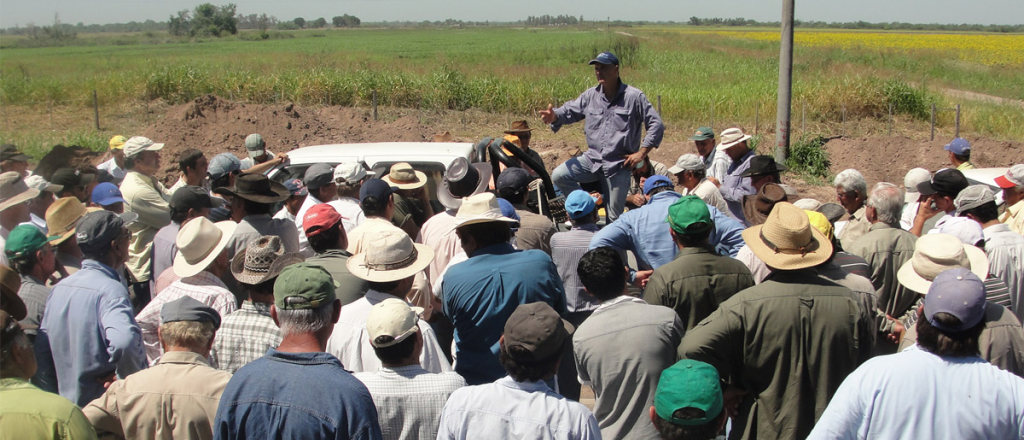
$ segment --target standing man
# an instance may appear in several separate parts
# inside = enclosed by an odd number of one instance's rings
[[[872,224],[865,218],[866,204],[868,197],[867,183],[863,175],[857,169],[848,169],[841,172],[834,178],[833,185],[836,191],[838,201],[850,216],[836,237],[844,249],[850,248],[855,241],[867,232]]]
[[[56,269],[59,274],[59,279],[51,284],[56,283],[81,269],[84,255],[77,243],[76,234],[76,226],[78,222],[86,213],[86,207],[74,197],[57,199],[46,212],[46,221],[49,227],[48,237],[53,238],[50,245],[55,246],[56,260],[58,264]]]
[[[556,109],[550,103],[547,109],[539,111],[542,121],[556,133],[562,126],[586,120],[585,130],[588,149],[582,156],[572,158],[557,167],[552,174],[552,181],[561,194],[566,195],[577,189],[581,189],[580,183],[599,181],[608,202],[608,221],[615,221],[623,211],[630,184],[631,174],[630,170],[660,145],[664,132],[664,126],[660,116],[641,91],[622,82],[619,75],[619,59],[611,52],[603,52],[588,63],[593,66],[598,85],[586,91],[577,98]],[[647,134],[641,139],[642,129],[647,129]]]
[[[51,177],[51,182],[61,186],[62,190],[57,192],[57,198],[72,196],[77,198],[83,203],[88,205],[90,202],[90,194],[87,189],[95,176],[83,173],[78,169],[70,167],[64,167],[55,171]]]
[[[108,182],[104,182],[94,186],[91,196],[91,201],[90,206],[97,207],[119,214],[124,212],[124,199],[118,187],[112,183]]]
[[[171,221],[168,225],[160,229],[154,238],[153,249],[153,272],[156,277],[160,277],[165,271],[171,267],[178,254],[178,248],[176,242],[177,235],[182,225],[193,218],[207,216],[212,208],[220,207],[224,200],[218,197],[211,197],[207,191],[197,186],[185,186],[180,188],[170,197],[169,210]]]
[[[1011,296],[1010,301],[1013,312],[1019,319],[1024,318],[1024,237],[1011,231],[1009,226],[998,221],[998,209],[995,202],[994,194],[988,186],[979,184],[970,186],[959,194],[954,203],[957,207],[957,214],[975,221],[983,227],[984,244],[983,248],[989,261],[989,273],[1001,279],[1007,284]]]
[[[13,229],[22,223],[30,221],[29,201],[39,195],[40,190],[28,187],[21,174],[15,171],[9,171],[0,174],[0,246],[5,245],[6,240]],[[10,266],[5,254],[0,256],[0,264]]]
[[[458,157],[448,166],[438,190],[438,199],[447,210],[436,214],[425,222],[416,241],[426,245],[435,251],[435,258],[428,267],[426,273],[428,281],[435,284],[451,259],[462,252],[461,243],[456,232],[456,216],[463,198],[478,194],[486,190],[492,175],[492,168],[486,163],[470,163],[466,158]],[[517,128],[514,122],[513,129]]]
[[[307,258],[313,256],[313,252],[310,248],[304,232],[303,221],[306,211],[315,205],[332,201],[337,197],[337,186],[333,179],[334,172],[330,165],[323,163],[316,163],[307,168],[303,181],[308,193],[303,203],[296,214],[296,226],[299,239],[299,252]]]
[[[946,222],[955,217],[956,208],[954,202],[959,193],[967,187],[969,183],[961,171],[953,169],[944,169],[935,173],[931,180],[920,184],[918,190],[923,197],[919,205],[919,209],[910,232],[919,237],[926,233],[937,232]],[[929,225],[933,226],[929,230]]]
[[[221,193],[230,199],[230,208],[232,212],[232,218],[241,218],[226,248],[230,259],[253,241],[264,235],[279,236],[287,252],[299,252],[299,237],[293,223],[286,220],[272,218],[270,214],[273,204],[283,201],[290,196],[284,185],[272,181],[263,174],[246,173],[238,177],[233,187],[221,189]]]
[[[114,179],[112,183],[119,185],[126,175],[125,162],[124,146],[128,139],[121,135],[115,135],[108,142],[111,158],[97,166],[97,170],[104,170]]]
[[[673,167],[669,168],[669,172],[677,177],[677,184],[683,188],[682,196],[696,195],[705,203],[723,213],[730,214],[727,203],[721,194],[714,178],[708,175],[706,166],[697,155],[690,154],[683,154],[677,161]]]
[[[266,144],[261,135],[253,133],[247,136],[245,140],[245,147],[249,156],[241,160],[241,170],[248,174],[264,174],[271,169],[286,162],[288,158],[287,153],[281,153],[275,154],[266,149]]]
[[[976,168],[970,160],[971,156],[971,148],[970,144],[966,139],[960,138],[955,138],[948,144],[944,146],[944,150],[948,151],[950,164],[957,170],[962,171]]]
[[[155,277],[152,271],[152,251],[154,238],[159,229],[169,224],[170,220],[168,201],[170,196],[155,175],[160,171],[160,149],[164,148],[164,143],[155,143],[146,137],[136,136],[129,139],[124,146],[125,162],[128,172],[120,187],[124,199],[127,203],[126,212],[136,213],[139,219],[129,226],[132,233],[129,259],[127,263],[129,279],[129,288],[132,294],[133,306],[140,311],[150,300],[150,283]]]
[[[650,408],[650,419],[663,440],[691,439],[698,440],[711,440],[719,438],[718,433],[724,429],[728,418],[728,412],[725,406],[718,371],[707,363],[690,360],[681,360],[661,373],[654,399],[654,403]]]
[[[434,212],[430,202],[430,197],[427,193],[427,179],[426,174],[413,168],[410,164],[402,162],[392,165],[388,174],[380,179],[397,189],[394,193],[394,210],[392,220],[394,224],[404,230],[414,239],[418,236],[420,229],[427,219],[433,216]]]
[[[209,163],[203,152],[197,149],[190,148],[180,153],[178,162],[180,173],[179,179],[169,188],[168,193],[173,195],[178,189],[184,186],[194,186],[203,187],[208,189],[207,180],[209,167]]]
[[[56,392],[83,407],[103,393],[106,384],[141,370],[147,366],[141,332],[135,320],[128,294],[116,269],[129,259],[129,239],[132,235],[127,225],[137,217],[134,213],[126,213],[119,216],[108,211],[97,211],[86,214],[78,223],[76,235],[78,243],[86,258],[80,270],[57,284],[51,292],[35,343],[35,350],[39,364],[38,381],[44,390]]]
[[[324,352],[327,342],[341,311],[341,305],[334,295],[334,280],[321,267],[300,263],[285,268],[275,282],[271,316],[281,329],[282,341],[278,347],[268,350],[264,356],[239,369],[232,377],[222,395],[214,425],[214,437],[219,440],[324,438],[382,440],[375,405],[366,387],[345,370],[337,358]]]
[[[908,230],[912,228],[914,219],[919,209],[921,194],[917,192],[917,188],[920,184],[931,180],[932,176],[931,172],[923,168],[915,168],[908,171],[905,175],[903,189],[905,195],[903,213],[901,219],[900,224],[903,229]]]
[[[709,180],[716,186],[720,186],[727,172],[728,166],[731,161],[725,154],[718,154],[715,142],[715,136],[713,130],[709,127],[699,127],[689,139],[694,141],[696,151],[704,165]]]
[[[523,250],[536,249],[551,255],[550,239],[556,231],[555,226],[548,217],[530,211],[526,205],[529,194],[528,186],[532,178],[524,168],[513,167],[502,171],[497,180],[496,187],[499,196],[511,203],[520,219],[520,226],[515,234],[517,248]]]
[[[996,177],[995,181],[1002,190],[1003,198],[1006,206],[1006,210],[999,220],[1003,223],[1008,225],[1013,232],[1024,235],[1024,164],[1016,164],[1009,169],[1005,175]]]
[[[532,159],[538,164],[543,166],[544,162],[538,152],[534,149],[530,148],[530,143],[533,129],[529,127],[527,120],[520,120],[512,122],[510,129],[504,131],[505,134],[514,136],[520,140],[519,146],[523,153]],[[528,164],[520,163],[523,167],[529,170],[531,176],[537,176],[537,170],[533,170]]]
[[[726,202],[733,217],[748,225],[742,209],[744,196],[756,194],[750,178],[742,175],[749,169],[751,159],[755,156],[754,152],[750,149],[747,142],[752,136],[744,134],[740,128],[730,128],[723,131],[721,136],[722,142],[716,148],[716,154],[723,153],[730,161],[720,188],[721,193]]]
[[[359,195],[362,184],[370,175],[359,162],[340,163],[334,170],[334,180],[337,187],[337,199],[329,202],[341,216],[345,231],[349,232],[359,225],[366,219],[359,201]]]
[[[12,231],[6,244],[5,253],[12,264],[13,269],[18,272],[21,277],[20,288],[17,293],[24,303],[28,312],[25,319],[20,320],[30,340],[34,341],[44,314],[46,302],[50,294],[50,290],[44,284],[54,272],[56,263],[52,246],[48,243],[57,237],[48,238],[34,226],[28,225],[20,225]]]
[[[308,239],[310,248],[315,252],[314,256],[306,259],[307,263],[324,268],[337,283],[335,294],[344,306],[354,302],[363,297],[369,288],[366,281],[355,276],[350,271],[347,264],[352,255],[348,250],[348,241],[346,233],[343,227],[342,218],[330,204],[318,204],[307,211],[303,224],[306,229],[304,234]],[[383,221],[388,229],[397,229],[388,223]]]

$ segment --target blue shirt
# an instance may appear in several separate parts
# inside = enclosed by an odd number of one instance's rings
[[[591,172],[595,172],[603,166],[605,175],[611,176],[617,173],[626,156],[635,152],[642,147],[658,148],[664,133],[664,126],[659,114],[640,90],[625,84],[620,81],[619,89],[613,100],[609,101],[600,85],[585,91],[577,99],[567,102],[555,110],[556,120],[550,127],[556,133],[561,126],[585,120],[585,132],[588,148],[584,154],[591,160],[592,166]],[[642,129],[646,127],[647,133],[641,142]]]
[[[754,151],[750,151],[738,161],[732,161],[727,169],[727,173],[723,181],[719,190],[726,202],[730,211],[736,219],[744,220],[745,218],[743,211],[743,196],[755,194],[758,192],[753,188],[750,177],[742,177],[741,175],[749,169],[751,160],[755,155]]]
[[[941,357],[914,346],[899,353],[876,357],[864,363],[843,381],[807,439],[1024,439],[1024,380],[992,365],[978,356],[963,358]]]
[[[38,362],[37,381],[44,390],[55,392],[82,407],[103,394],[105,390],[99,379],[107,377],[114,373],[123,378],[146,367],[147,363],[140,329],[135,320],[128,293],[115,270],[96,260],[83,260],[82,269],[56,284],[50,294],[35,342],[35,351]]]
[[[492,382],[506,375],[505,370],[498,361],[499,341],[508,318],[519,305],[541,301],[550,304],[562,317],[567,314],[563,284],[550,257],[541,250],[516,251],[510,244],[503,243],[477,249],[469,259],[450,267],[442,280],[443,313],[453,321],[457,355],[455,370],[471,385]]]
[[[590,244],[590,249],[607,246],[624,251],[629,250],[636,254],[640,270],[655,269],[674,260],[678,250],[670,235],[670,226],[666,221],[668,214],[668,208],[682,196],[675,191],[666,191],[654,195],[647,204],[640,208],[626,212],[615,221],[596,233]],[[714,226],[709,241],[719,255],[735,256],[744,243],[742,236],[743,225],[708,204]]]
[[[375,405],[367,388],[343,368],[338,358],[323,352],[287,353],[269,349],[266,355],[240,368],[229,381],[221,397],[213,427],[215,439],[382,439]]]

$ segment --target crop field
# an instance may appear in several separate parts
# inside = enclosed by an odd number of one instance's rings
[[[653,102],[660,96],[664,119],[687,127],[709,120],[738,121],[770,130],[775,116],[779,31],[772,29],[750,29],[645,27],[608,30],[570,27],[531,29],[509,28],[364,29],[275,32],[269,40],[257,40],[249,33],[223,39],[189,41],[158,34],[82,36],[80,46],[22,48],[10,37],[0,38],[0,105],[5,110],[92,106],[92,92],[96,91],[100,108],[134,102],[183,103],[209,92],[233,100],[256,103],[295,102],[306,105],[368,106],[376,90],[379,105],[442,111],[476,109],[488,112],[528,115],[550,103],[559,104],[594,84],[593,73],[585,62],[598,52],[610,49],[622,58],[622,79],[644,91]],[[797,30],[794,66],[794,115],[805,110],[808,121],[884,120],[891,108],[896,117],[908,121],[927,121],[932,103],[944,108],[963,102],[962,131],[1004,139],[1024,140],[1024,35]],[[949,95],[949,91],[991,95],[977,101]],[[948,111],[939,115],[939,125],[951,125],[953,116]],[[12,136],[4,120],[0,123],[4,136]]]

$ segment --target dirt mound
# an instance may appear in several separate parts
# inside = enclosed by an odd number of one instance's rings
[[[180,153],[189,148],[196,148],[205,152],[208,158],[223,152],[232,152],[241,159],[247,156],[243,142],[250,133],[259,133],[265,138],[269,151],[284,152],[301,147],[320,144],[397,141],[429,141],[435,131],[419,123],[415,117],[404,116],[392,121],[375,121],[364,110],[340,107],[306,108],[293,104],[265,105],[235,103],[212,95],[204,95],[187,104],[171,107],[162,119],[143,130],[142,135],[165,144],[162,156],[164,170],[163,181],[170,185],[177,177],[177,160]]]
[[[46,179],[50,179],[53,173],[57,170],[64,167],[72,167],[80,169],[85,169],[99,164],[104,159],[100,158],[100,153],[85,148],[80,146],[74,146],[66,147],[62,145],[56,145],[44,156],[34,168],[33,173],[40,175]]]

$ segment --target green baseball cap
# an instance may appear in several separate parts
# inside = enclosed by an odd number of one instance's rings
[[[654,401],[655,410],[659,417],[676,425],[689,426],[704,425],[716,419],[723,409],[723,398],[718,371],[710,364],[693,360],[681,360],[662,372],[655,394]]]
[[[35,252],[42,248],[46,243],[61,238],[57,236],[49,238],[36,227],[28,224],[23,224],[14,228],[9,234],[5,244],[4,252],[9,259],[18,259]]]
[[[709,127],[699,127],[693,136],[689,137],[689,140],[701,141],[715,138],[713,130]]]
[[[696,234],[706,232],[712,228],[714,224],[711,218],[710,212],[707,206],[702,199],[694,195],[682,197],[670,206],[668,210],[668,215],[665,221],[669,223],[673,231],[680,234]]]
[[[336,299],[335,290],[339,285],[323,267],[307,263],[300,263],[284,268],[274,283],[274,292],[275,306],[282,310],[296,310],[316,308],[323,304],[331,302]]]

